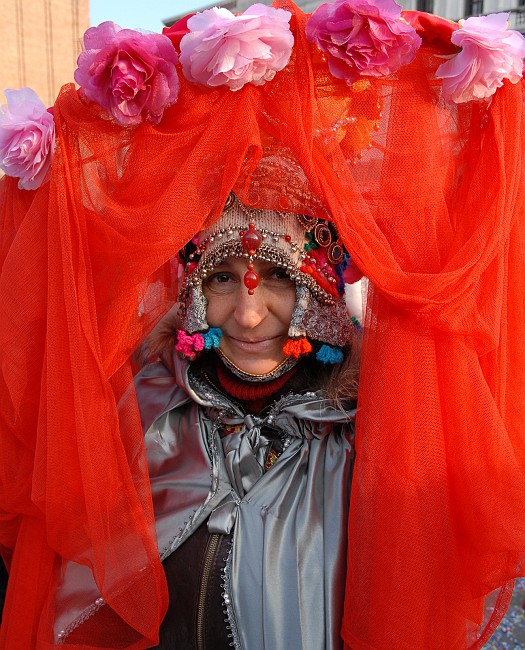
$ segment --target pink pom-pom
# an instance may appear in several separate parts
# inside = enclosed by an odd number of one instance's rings
[[[182,330],[178,330],[177,335],[177,343],[175,349],[179,356],[193,360],[197,355],[200,352],[204,349],[204,337],[199,333],[191,335]]]

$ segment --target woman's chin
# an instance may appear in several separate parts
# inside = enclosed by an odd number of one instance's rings
[[[283,363],[286,358],[280,351],[278,355],[272,355],[271,357],[259,358],[255,355],[251,354],[239,354],[238,351],[221,346],[221,351],[232,364],[244,373],[254,375],[265,375],[270,373]]]
[[[247,374],[261,375],[265,375],[270,373],[278,367],[284,361],[284,357],[279,360],[267,360],[260,362],[254,362],[248,361],[244,363],[242,362],[236,363],[237,367],[241,370]]]

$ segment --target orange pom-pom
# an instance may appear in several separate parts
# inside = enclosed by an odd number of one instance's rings
[[[310,343],[306,338],[302,338],[297,340],[289,339],[286,343],[283,348],[283,353],[287,356],[291,356],[298,359],[301,355],[310,353],[312,351],[312,347]]]

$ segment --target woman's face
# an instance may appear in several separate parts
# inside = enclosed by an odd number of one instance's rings
[[[253,374],[266,374],[279,365],[285,357],[281,349],[287,340],[289,327],[296,300],[296,288],[286,271],[272,263],[254,260],[255,271],[260,275],[260,282],[253,295],[249,295],[243,281],[247,268],[247,260],[243,258],[228,258],[215,268],[203,284],[203,290],[208,302],[207,313],[207,320],[210,327],[220,327],[223,334],[219,348],[235,365],[245,372]]]

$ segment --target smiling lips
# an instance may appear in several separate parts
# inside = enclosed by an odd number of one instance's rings
[[[245,352],[257,353],[265,351],[274,347],[282,337],[280,336],[276,336],[268,338],[258,339],[254,340],[240,339],[226,335],[225,335],[232,347],[235,347]]]

